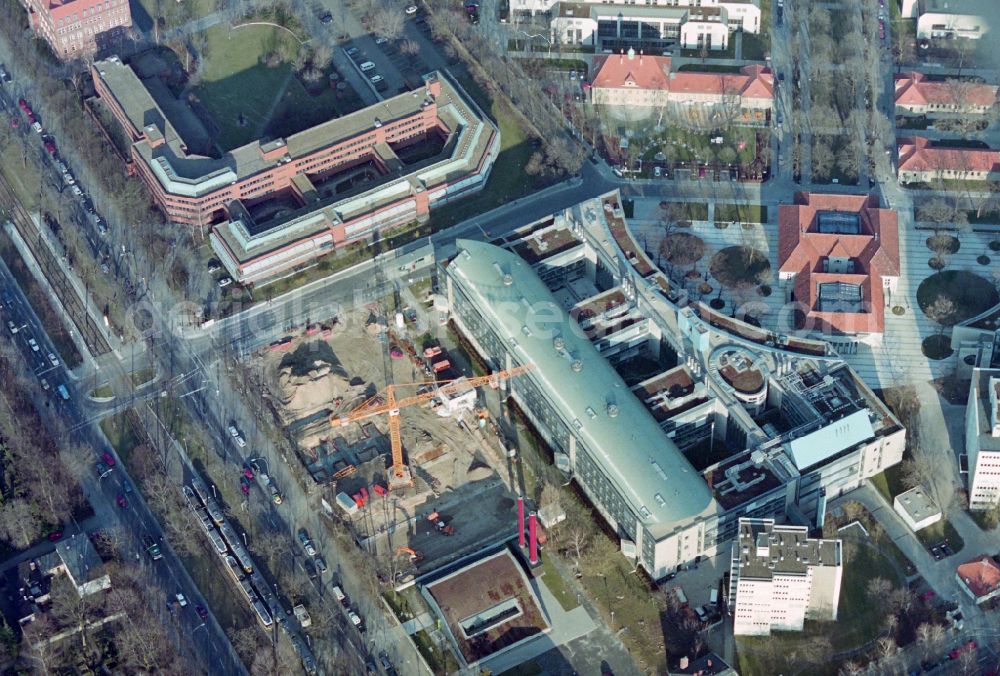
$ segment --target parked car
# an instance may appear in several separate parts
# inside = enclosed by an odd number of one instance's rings
[[[123,509],[127,509],[129,504],[125,495],[119,493],[116,497],[116,502],[119,507]]]
[[[83,194],[82,190],[79,186],[74,184],[71,188],[71,191],[73,195],[79,197]]]
[[[196,605],[195,609],[197,614],[199,618],[203,620],[207,619],[208,615],[208,610],[204,607],[200,605]]]
[[[110,467],[114,467],[116,463],[115,459],[109,452],[105,451],[102,455],[103,461]]]
[[[348,613],[349,618],[353,626],[357,628],[359,632],[364,633],[365,629],[364,623],[358,614],[354,610],[349,610]]]
[[[375,44],[378,45],[383,45],[387,43],[388,39],[382,36],[378,36],[375,40]]]
[[[31,123],[32,128],[37,134],[41,134],[44,130],[44,129],[40,122],[36,120]]]
[[[56,147],[53,141],[49,140],[44,140],[43,144],[45,148],[49,153],[54,155],[56,152]]]
[[[226,276],[219,279],[217,283],[220,288],[225,288],[231,285],[233,281],[230,277]]]
[[[58,367],[61,363],[54,353],[49,352],[47,356],[50,363],[53,367]]]
[[[365,61],[360,64],[359,67],[362,72],[368,72],[373,70],[377,67],[373,62],[369,61]]]
[[[298,538],[303,548],[308,555],[312,557],[316,556],[316,550],[306,530],[304,529],[299,529],[298,534]]]
[[[325,24],[329,24],[333,22],[333,16],[329,11],[320,17],[320,21]]]
[[[95,467],[99,479],[103,479],[113,470],[104,463],[102,462],[96,462]]]
[[[9,330],[11,334],[18,334],[19,328],[12,320],[8,320],[7,325]]]
[[[28,337],[28,343],[31,348],[34,352],[39,352],[40,348],[37,342],[33,337]]]
[[[384,81],[384,77],[378,74],[373,75],[369,78],[373,85],[376,85]]]
[[[41,386],[44,392],[45,391],[49,391],[50,389],[50,385],[46,378],[41,378],[40,381]]]
[[[354,59],[361,53],[358,47],[353,46],[346,49],[345,52],[349,58]]]
[[[317,569],[320,574],[327,572],[328,567],[323,557],[317,555],[315,558],[315,564]]]
[[[412,15],[416,14],[418,9],[416,5],[410,5],[405,8],[405,13],[408,15]]]
[[[178,604],[182,607],[188,606],[187,600],[183,593],[179,592],[175,594],[175,598]]]

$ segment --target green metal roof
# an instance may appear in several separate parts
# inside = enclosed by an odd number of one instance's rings
[[[527,263],[510,251],[478,241],[457,240],[458,255],[449,264],[447,272],[457,280],[521,364],[533,363],[536,368],[524,377],[531,377],[571,424],[572,430],[641,520],[657,539],[670,531],[675,523],[701,515],[715,502],[703,477],[695,470],[605,358],[598,351]]]

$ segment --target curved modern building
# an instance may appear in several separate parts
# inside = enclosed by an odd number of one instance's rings
[[[619,375],[567,313],[528,263],[511,251],[478,241],[458,240],[458,254],[447,266],[447,288],[454,321],[482,355],[492,355],[496,369],[534,363],[535,368],[510,382],[511,394],[556,454],[568,458],[574,477],[620,538],[635,543],[638,561],[656,579],[702,554],[704,543],[704,517],[715,516],[717,508],[710,488]]]

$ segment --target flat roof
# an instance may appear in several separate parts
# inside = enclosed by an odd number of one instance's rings
[[[581,331],[530,266],[513,252],[479,241],[457,239],[458,255],[448,264],[448,274],[458,281],[519,363],[536,365],[526,376],[538,382],[544,394],[574,428],[573,433],[585,443],[593,457],[642,522],[657,538],[671,531],[675,524],[716,508],[709,487],[619,375]]]
[[[896,496],[894,500],[894,505],[906,513],[913,521],[918,522],[930,516],[941,513],[940,509],[929,497],[921,486],[917,486]]]
[[[807,435],[794,439],[787,443],[786,447],[797,469],[802,471],[862,442],[876,437],[867,408],[854,412]]]
[[[806,575],[810,566],[836,567],[842,565],[841,544],[840,540],[813,539],[808,537],[808,530],[805,526],[775,525],[771,519],[747,519],[741,518],[739,524],[738,542],[739,578],[762,579],[772,579],[775,574],[792,575]]]

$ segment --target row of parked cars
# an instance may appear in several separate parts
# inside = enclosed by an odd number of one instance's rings
[[[61,175],[64,184],[77,199],[81,200],[81,205],[88,215],[88,219],[95,225],[102,236],[107,234],[107,226],[104,220],[97,212],[92,203],[63,159],[59,156],[55,138],[50,134],[46,133],[30,103],[21,97],[18,101],[18,106],[26,117],[32,129],[40,135],[44,147],[51,157],[55,167]],[[12,117],[10,123],[13,128],[19,128],[19,123],[17,117]]]
[[[357,66],[363,75],[367,77],[377,91],[382,92],[388,90],[388,85],[383,76],[376,72],[376,64],[368,59],[362,51],[356,46],[352,46],[345,49],[345,53]]]

